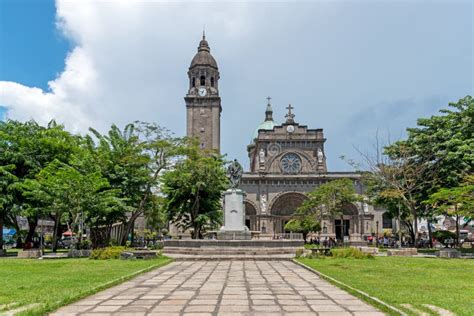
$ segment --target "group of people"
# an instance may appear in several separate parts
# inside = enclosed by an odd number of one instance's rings
[[[316,237],[316,238],[311,237],[309,241],[309,244],[312,244],[324,247],[325,248],[331,248],[337,246],[338,243],[337,242],[335,238],[329,237],[328,239],[327,235],[324,239]]]

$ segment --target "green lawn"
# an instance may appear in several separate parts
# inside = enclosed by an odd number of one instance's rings
[[[38,260],[5,258],[0,260],[0,306],[5,304],[16,303],[20,306],[36,303],[41,303],[42,307],[27,314],[34,315],[41,315],[80,298],[96,292],[101,289],[123,281],[123,278],[142,270],[164,265],[170,262],[168,258],[161,257],[153,260],[105,260],[71,259]]]
[[[474,259],[454,259],[395,257],[376,257],[372,259],[344,259],[334,258],[312,259],[297,259],[301,262],[337,280],[380,299],[393,306],[402,309],[401,304],[409,304],[432,315],[436,315],[421,304],[431,304],[451,311],[458,315],[474,315]],[[409,310],[404,310],[410,314]]]

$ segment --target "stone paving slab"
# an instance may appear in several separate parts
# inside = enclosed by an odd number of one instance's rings
[[[307,315],[362,315],[383,316],[382,312],[320,278],[315,274],[289,261],[250,261],[244,260],[228,261],[216,260],[212,261],[179,261],[146,273],[126,282],[59,309],[50,315],[137,315],[195,315]]]

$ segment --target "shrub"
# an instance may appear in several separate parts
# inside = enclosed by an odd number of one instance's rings
[[[91,249],[92,244],[90,240],[85,239],[80,242],[78,241],[75,245],[75,249],[78,250],[87,250]]]
[[[350,248],[331,249],[331,253],[334,258],[347,258],[362,259],[373,258],[372,254],[365,253],[360,250],[359,249],[350,247]]]
[[[90,256],[90,259],[98,260],[115,259],[119,259],[122,252],[126,250],[126,248],[121,246],[112,246],[114,247],[110,247],[95,249],[93,250]]]
[[[303,249],[298,249],[297,248],[295,257],[298,258],[302,257],[303,253],[304,253]]]
[[[433,232],[433,237],[442,244],[446,246],[456,238],[456,234],[453,232],[444,230],[441,230]]]

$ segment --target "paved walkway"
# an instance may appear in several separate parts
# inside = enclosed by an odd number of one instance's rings
[[[321,279],[316,275],[290,261],[183,261],[173,263],[142,275],[134,279],[62,308],[52,315],[170,315],[301,315],[340,316],[349,315],[380,316],[384,314],[353,296]]]

